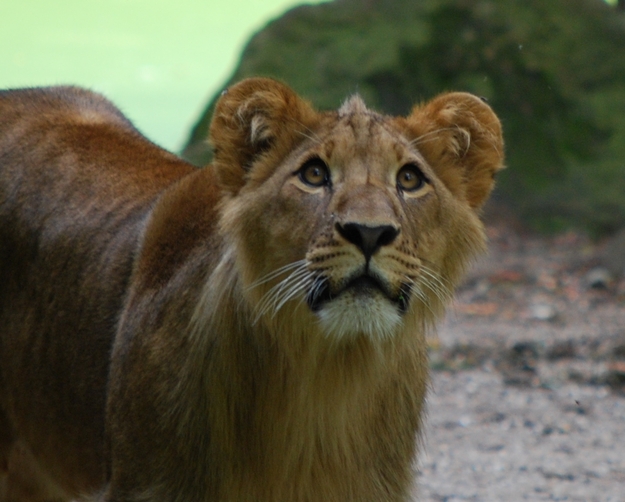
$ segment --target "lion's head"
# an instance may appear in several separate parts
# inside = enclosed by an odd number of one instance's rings
[[[217,106],[211,130],[215,154],[214,165],[223,193],[221,226],[233,242],[245,297],[255,322],[299,324],[304,332],[316,330],[339,341],[361,336],[377,339],[393,337],[405,327],[424,326],[440,313],[468,259],[483,247],[483,232],[477,213],[493,187],[494,174],[502,168],[503,148],[500,124],[493,112],[482,100],[466,93],[446,93],[422,106],[417,106],[407,118],[388,117],[369,110],[358,96],[350,97],[337,112],[319,113],[282,84],[266,79],[248,79],[225,92]]]

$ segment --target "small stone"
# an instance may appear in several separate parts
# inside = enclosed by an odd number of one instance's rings
[[[537,320],[544,321],[549,321],[554,320],[557,316],[557,311],[552,305],[548,304],[540,303],[542,304],[535,304],[530,307],[530,317]]]
[[[586,274],[585,279],[586,284],[591,288],[596,289],[606,289],[610,285],[613,280],[611,273],[606,268],[600,267],[596,267],[591,270]]]
[[[471,425],[472,424],[472,420],[470,416],[466,415],[464,415],[458,420],[458,424],[462,427],[465,428]]]

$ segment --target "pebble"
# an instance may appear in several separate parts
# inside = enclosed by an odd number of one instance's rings
[[[557,310],[552,305],[544,303],[535,304],[530,307],[530,318],[543,321],[549,321],[554,320],[557,316]]]
[[[590,288],[599,289],[604,289],[608,287],[613,280],[612,274],[606,268],[602,267],[597,267],[592,269],[586,274],[585,278],[585,282]]]

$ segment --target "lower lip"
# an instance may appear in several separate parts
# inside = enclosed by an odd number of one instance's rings
[[[309,306],[313,312],[319,311],[325,303],[331,301],[347,291],[351,291],[357,295],[371,295],[375,292],[379,292],[391,301],[397,305],[401,313],[405,313],[408,307],[408,293],[402,289],[398,299],[390,299],[376,280],[370,277],[358,277],[350,282],[334,296],[329,290],[329,286],[326,284],[321,294],[317,295],[315,301],[311,298],[307,299]]]

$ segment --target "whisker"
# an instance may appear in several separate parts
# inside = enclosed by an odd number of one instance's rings
[[[309,290],[307,294],[302,296],[298,302],[297,306],[299,306],[306,301],[311,300],[313,303],[319,295],[324,284],[324,279],[315,273],[311,273],[310,279],[310,283],[308,286]]]
[[[439,274],[436,273],[427,267],[422,266],[423,282],[429,289],[433,291],[440,301],[444,303],[450,299],[453,295],[453,290],[445,284]]]
[[[299,271],[290,275],[289,278],[281,283],[279,288],[272,292],[273,300],[273,309],[276,310],[276,304],[279,303],[281,298],[289,294],[292,290],[303,282],[306,282],[308,277],[309,271]]]
[[[265,283],[280,275],[290,271],[287,277],[286,277],[276,284],[265,293],[260,300],[255,309],[255,323],[266,314],[271,313],[272,319],[288,301],[294,298],[313,285],[316,279],[316,273],[308,270],[306,260],[299,261],[285,266],[267,275],[260,280],[255,282],[254,286]],[[306,297],[306,295],[302,295],[301,303]]]
[[[443,287],[451,292],[454,290],[454,286],[452,282],[448,279],[443,276],[438,272],[437,272],[435,267],[427,260],[420,258],[421,264],[421,268],[426,271],[434,275],[439,283]]]
[[[284,305],[287,302],[302,291],[309,287],[311,280],[311,276],[303,277],[299,282],[294,285],[284,294],[282,299],[274,306],[272,317],[274,317],[277,313]]]
[[[326,282],[324,278],[318,276],[314,278],[314,282],[312,287],[309,293],[310,298],[312,303],[314,303],[322,292]]]
[[[421,300],[421,304],[431,313],[433,317],[436,317],[436,314],[430,305],[427,297],[423,291],[415,281],[411,281],[408,286],[412,295],[413,293],[417,298]]]
[[[277,277],[282,274],[294,268],[299,268],[297,267],[305,268],[307,265],[307,259],[303,259],[291,263],[277,269],[267,274],[256,281],[247,287],[246,289],[250,290],[258,286],[266,283]]]
[[[437,285],[428,279],[422,276],[420,283],[422,285],[430,290],[437,298],[441,304],[447,303],[447,298]]]
[[[257,307],[260,312],[260,315],[262,315],[271,308],[271,305],[276,303],[286,288],[290,287],[289,284],[294,281],[299,281],[301,278],[306,276],[309,272],[305,269],[298,268],[281,281],[266,292],[261,299]]]

